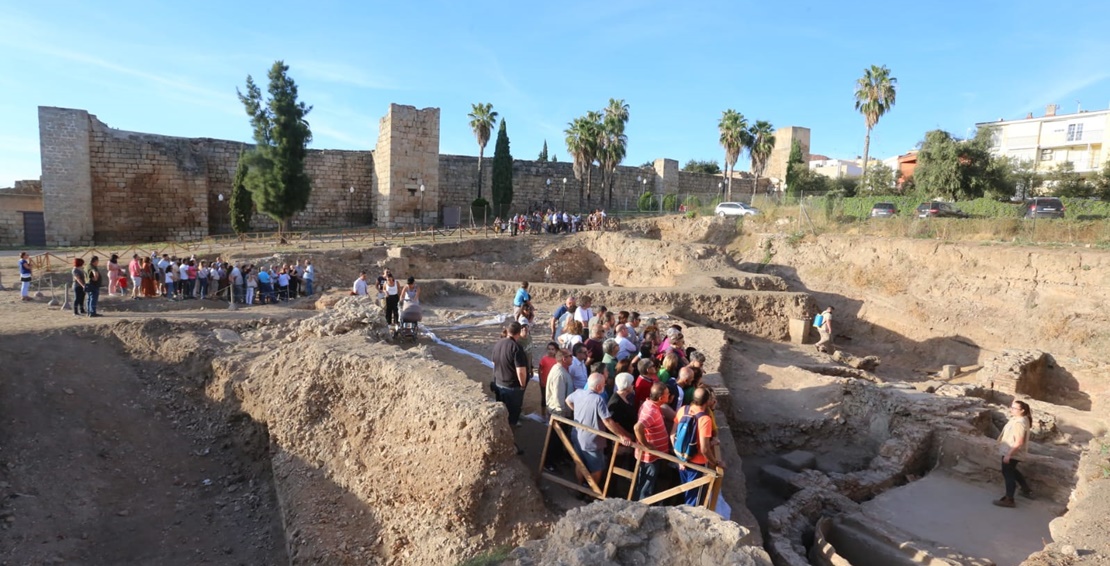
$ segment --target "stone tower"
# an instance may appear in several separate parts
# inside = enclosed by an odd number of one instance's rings
[[[418,226],[422,224],[434,224],[438,216],[439,188],[439,156],[440,110],[436,108],[417,109],[412,106],[391,104],[388,113],[380,120],[378,141],[374,153],[375,223],[382,227]]]
[[[802,151],[803,166],[807,167],[810,155],[810,128],[791,126],[781,128],[775,131],[775,145],[770,158],[768,166],[764,172],[764,176],[770,178],[776,178],[781,181],[785,181],[788,162],[793,141],[798,141]]]
[[[48,246],[76,246],[92,244],[94,235],[92,182],[90,163],[90,115],[85,111],[51,107],[38,107],[44,219]]]

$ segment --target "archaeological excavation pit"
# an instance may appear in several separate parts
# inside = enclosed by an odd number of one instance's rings
[[[489,354],[519,281],[530,280],[541,327],[566,294],[591,294],[596,302],[685,325],[687,341],[708,356],[706,383],[717,389],[726,473],[723,494],[737,527],[717,556],[745,556],[753,564],[867,564],[879,555],[886,564],[1018,564],[1053,540],[1091,541],[1090,510],[1105,492],[1097,478],[1099,442],[1105,438],[1101,390],[1089,388],[1090,365],[1079,354],[1055,355],[1031,365],[1009,364],[980,336],[977,360],[947,360],[950,344],[897,326],[884,327],[864,306],[885,298],[806,287],[802,261],[792,277],[738,271],[747,258],[718,247],[722,222],[674,223],[632,230],[648,238],[609,233],[324,251],[313,257],[331,290],[318,301],[248,310],[213,322],[195,305],[172,305],[161,320],[145,306],[127,307],[127,320],[85,329],[21,335],[3,345],[5,355],[36,369],[4,385],[37,388],[63,404],[113,393],[101,414],[123,415],[133,438],[97,422],[81,426],[105,436],[107,445],[154,447],[149,475],[129,447],[130,469],[111,451],[86,454],[82,436],[68,440],[79,463],[66,483],[95,485],[112,507],[93,506],[101,530],[71,520],[34,556],[44,561],[112,560],[117,554],[101,542],[138,522],[130,550],[155,548],[165,563],[190,563],[168,537],[212,543],[188,549],[214,563],[315,563],[456,564],[499,548],[532,545],[507,563],[607,548],[605,541],[573,538],[599,516],[565,489],[537,479],[538,453],[546,427],[527,418],[519,429],[508,428],[503,407],[488,399]],[[384,267],[419,279],[425,306],[424,334],[413,344],[392,342],[377,307],[343,295],[358,270]],[[1021,466],[1039,497],[1013,510],[991,507],[1002,486],[993,442],[1005,420],[1005,402],[1030,396],[1037,421],[1031,458]],[[53,488],[24,491],[33,469],[18,465],[0,470],[11,500],[0,512],[15,519],[0,533],[5,548],[29,548],[20,525],[44,525],[29,509]],[[831,300],[842,312],[844,363],[815,352],[798,325]],[[639,513],[634,507],[613,506],[622,519],[609,533],[708,522],[709,518]],[[4,438],[26,437],[16,462],[39,460],[32,450],[48,423],[4,419]],[[46,369],[53,379],[91,367],[104,368],[86,380],[55,385],[33,379]],[[538,413],[539,395],[527,392],[524,413]],[[1089,541],[1074,557],[1098,556],[1097,543]],[[622,557],[648,552],[641,536]],[[957,376],[937,376],[947,361],[957,362]],[[882,363],[852,367],[873,353]],[[12,408],[33,398],[4,396]],[[149,515],[150,508],[176,510],[173,514]],[[1011,385],[999,376],[1017,371]]]

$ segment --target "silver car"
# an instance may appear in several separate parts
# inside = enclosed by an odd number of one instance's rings
[[[721,202],[715,209],[714,214],[720,217],[733,216],[750,216],[759,214],[759,210],[744,203],[736,202]]]

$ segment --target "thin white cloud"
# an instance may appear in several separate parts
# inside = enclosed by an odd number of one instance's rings
[[[303,60],[289,63],[294,73],[303,78],[337,84],[343,84],[370,89],[396,90],[398,86],[391,78],[377,76],[361,67],[346,63],[314,60]]]

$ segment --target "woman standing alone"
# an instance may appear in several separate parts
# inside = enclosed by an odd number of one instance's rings
[[[1014,494],[1018,485],[1020,485],[1022,495],[1031,499],[1033,494],[1024,477],[1017,469],[1018,464],[1028,456],[1028,445],[1032,422],[1030,406],[1024,401],[1015,400],[1010,405],[1010,417],[999,438],[999,451],[1002,457],[1001,469],[1005,482],[1005,495],[1001,498],[992,502],[997,506],[1010,508],[1015,507]]]

